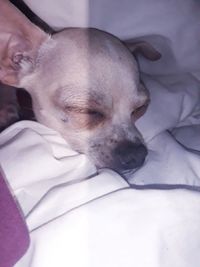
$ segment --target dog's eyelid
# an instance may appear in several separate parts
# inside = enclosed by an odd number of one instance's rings
[[[88,114],[93,115],[99,115],[104,116],[104,115],[101,111],[93,109],[88,109],[87,112]]]
[[[148,98],[147,100],[144,101],[146,102],[144,102],[138,106],[137,105],[136,110],[141,108],[146,107],[149,105],[150,101]]]
[[[136,104],[134,110],[135,108],[135,110],[143,107],[143,106],[147,107],[148,106],[150,102],[150,98],[145,95],[146,96],[142,98],[144,99],[141,99],[137,105]]]
[[[68,105],[64,107],[64,110],[68,112],[72,112],[83,113],[85,109],[85,108],[80,107],[76,106],[68,106]]]
[[[149,101],[146,101],[145,103],[141,105],[134,109],[132,113],[131,114],[131,115],[134,120],[134,121],[138,119],[142,116],[143,116],[146,111],[149,104]]]
[[[83,113],[87,113],[88,109],[87,107],[78,106],[74,105],[65,105],[64,107],[64,111],[69,112]]]
[[[97,109],[87,108],[83,107],[71,106],[65,106],[65,108],[64,108],[66,112],[73,112],[79,114],[84,114],[94,116],[100,118],[102,118],[102,120],[105,116],[105,114]]]
[[[149,105],[149,101],[142,101],[142,103],[140,102],[139,104],[135,105],[134,104],[133,112],[134,112],[140,109]]]

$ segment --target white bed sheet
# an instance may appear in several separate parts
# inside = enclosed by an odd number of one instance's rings
[[[144,190],[132,187],[116,173],[106,169],[97,173],[95,168],[84,155],[80,155],[71,150],[62,138],[55,132],[37,123],[31,122],[21,122],[14,125],[2,133],[0,137],[0,161],[14,194],[18,200],[25,216],[31,237],[31,245],[28,251],[15,267],[52,267],[56,266],[87,267],[96,267],[105,266],[114,267],[131,266],[145,267],[176,266],[184,267],[197,266],[200,261],[199,249],[200,245],[200,234],[199,230],[200,214],[200,195],[198,191],[199,179],[197,171],[199,167],[199,156],[194,160],[189,154],[186,158],[185,167],[188,177],[180,166],[170,170],[165,170],[166,162],[162,160],[163,149],[157,157],[150,157],[146,164],[139,172],[150,183],[154,183],[165,171],[165,178],[170,172],[170,184],[177,184],[177,179],[173,180],[173,172],[180,176],[179,183],[191,186],[190,190],[183,188],[160,190],[151,189],[150,185]],[[159,150],[160,140],[169,141],[167,136],[160,135],[154,138],[154,148]],[[168,154],[173,153],[178,154],[176,145],[171,144]],[[157,164],[158,166],[153,174],[151,167]]]
[[[57,266],[84,267],[134,267],[183,267],[200,266],[200,233],[199,229],[200,215],[200,109],[200,36],[199,32],[200,14],[200,4],[194,0],[177,0],[173,1],[155,0],[121,1],[117,0],[87,1],[49,1],[26,0],[32,9],[52,26],[57,29],[69,26],[92,26],[109,31],[124,39],[140,38],[149,40],[163,55],[161,60],[153,63],[140,58],[142,77],[151,94],[151,103],[146,115],[136,123],[142,133],[149,148],[149,154],[144,165],[129,178],[130,185],[121,177],[112,171],[106,169],[97,173],[95,166],[83,155],[78,154],[70,149],[65,141],[57,133],[35,122],[20,122],[10,127],[0,135],[0,161],[11,187],[23,210],[31,235],[31,246],[26,254],[16,267],[53,267]],[[185,145],[180,144],[175,137]]]

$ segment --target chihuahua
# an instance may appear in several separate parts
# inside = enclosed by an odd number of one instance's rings
[[[0,0],[0,79],[2,83],[0,93],[8,96],[3,98],[4,103],[0,103],[0,124],[6,124],[5,120],[17,120],[17,110],[15,101],[14,90],[9,86],[25,88],[32,98],[34,112],[37,120],[41,123],[59,132],[73,149],[88,156],[98,168],[108,167],[122,174],[136,169],[143,164],[148,152],[141,135],[134,124],[145,112],[149,102],[149,93],[140,81],[137,63],[132,53],[139,52],[150,60],[156,60],[160,58],[160,53],[149,44],[145,42],[139,42],[135,43],[129,42],[125,44],[116,37],[100,30],[89,28],[68,28],[56,33],[49,35],[33,24],[14,6],[8,0]]]

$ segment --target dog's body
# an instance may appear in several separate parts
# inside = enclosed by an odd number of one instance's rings
[[[134,122],[145,112],[149,99],[147,89],[140,83],[137,64],[129,49],[118,39],[112,35],[95,29],[89,29],[69,28],[50,36],[32,24],[6,0],[0,0],[1,7],[0,14],[0,23],[4,22],[4,27],[0,28],[0,37],[3,41],[0,45],[0,79],[3,83],[13,86],[25,88],[31,95],[35,114],[38,121],[58,131],[74,149],[89,156],[98,167],[109,167],[121,172],[139,167],[144,161],[147,151],[143,143],[141,135],[136,128]],[[140,49],[143,54],[150,59],[154,60],[160,57],[159,53],[145,43],[131,44],[133,50]],[[12,19],[8,19],[12,15]]]

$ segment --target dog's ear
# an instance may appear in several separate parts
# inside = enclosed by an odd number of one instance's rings
[[[36,56],[38,50],[40,46],[49,36],[39,28],[33,24],[13,5],[7,0],[0,0],[0,81],[6,84],[17,87],[20,86],[20,81],[25,75],[29,73],[33,70]]]
[[[128,48],[134,55],[139,54],[141,54],[146,58],[152,61],[155,61],[161,58],[161,54],[150,44],[144,41],[136,42],[129,41],[125,41],[125,44]]]

